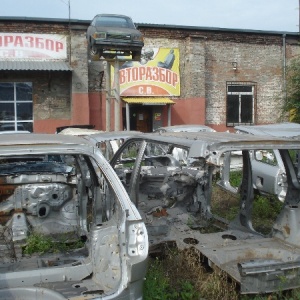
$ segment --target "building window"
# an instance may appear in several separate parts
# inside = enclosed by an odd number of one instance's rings
[[[33,113],[32,90],[32,82],[0,82],[0,131],[24,131],[24,130],[32,132],[33,130]]]
[[[245,125],[249,125],[254,124],[255,106],[255,96],[256,84],[252,82],[227,82],[227,99],[226,116],[226,120],[227,126]]]

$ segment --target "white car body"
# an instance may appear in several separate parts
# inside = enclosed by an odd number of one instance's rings
[[[68,300],[77,299],[107,299],[131,300],[142,299],[142,290],[144,278],[147,269],[148,241],[147,230],[139,212],[133,204],[119,179],[99,149],[92,144],[78,137],[55,134],[5,134],[0,141],[0,245],[1,249],[0,292],[0,299]],[[64,251],[26,254],[27,240],[34,234],[47,238],[53,238],[55,244],[60,244],[63,237],[64,246],[72,244],[76,246],[78,241],[83,242],[80,246]]]

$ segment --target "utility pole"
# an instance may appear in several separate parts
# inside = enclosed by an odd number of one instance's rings
[[[70,0],[68,0],[68,5],[69,17],[69,21],[70,23],[71,15],[71,11]],[[300,0],[299,0],[299,1],[300,1]]]
[[[67,2],[64,0],[59,0],[62,2],[66,5],[67,5],[68,9],[68,20],[69,34],[68,39],[69,55],[69,63],[71,63],[71,5],[70,1],[72,0],[67,0]]]
[[[69,27],[69,61],[71,65],[71,52],[72,54],[71,47],[71,11],[70,0],[68,0],[68,11]]]

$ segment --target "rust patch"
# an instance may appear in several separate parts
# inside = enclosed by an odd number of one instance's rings
[[[13,195],[15,190],[18,186],[16,185],[0,185],[0,202],[4,202],[5,201],[12,195]]]
[[[286,226],[283,226],[283,228],[288,235],[290,235],[290,231],[291,231],[289,226],[288,225],[284,225]]]
[[[243,257],[248,258],[252,258],[257,256],[257,255],[256,251],[252,250],[248,249],[250,250],[248,250],[245,252],[245,256]]]
[[[274,254],[272,253],[267,253],[266,258],[271,259],[275,258]]]
[[[155,217],[159,217],[168,216],[167,210],[164,208],[160,209],[158,209],[151,214]]]
[[[7,222],[11,219],[12,215],[16,213],[23,213],[24,211],[24,210],[20,208],[21,209],[15,209],[8,211],[0,211],[0,224],[3,226],[5,226]]]
[[[251,259],[256,258],[257,256],[256,252],[253,250],[250,249],[246,251],[242,257],[240,257],[239,255],[238,260]]]
[[[4,216],[0,216],[0,224],[3,226],[5,226],[7,223],[11,218],[11,216],[6,215]]]
[[[1,177],[0,180],[0,184],[5,184],[7,182],[6,177]]]
[[[275,253],[269,252],[265,253],[261,252],[263,253],[258,252],[258,253],[254,250],[250,250],[250,249],[246,251],[245,252],[243,256],[238,256],[237,260],[238,259],[239,261],[243,260],[242,261],[246,259],[246,260],[251,259],[261,259],[259,258],[268,259],[276,259],[276,255],[273,254]]]

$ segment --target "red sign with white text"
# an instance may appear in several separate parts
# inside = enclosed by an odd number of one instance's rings
[[[148,97],[155,96],[180,96],[180,85],[179,62],[179,49],[175,48],[143,48],[140,61],[126,61],[120,68],[119,75],[120,95],[129,97],[136,96]]]
[[[42,60],[63,59],[67,59],[67,49],[66,36],[53,34],[43,34],[21,33],[0,33],[0,59],[7,59],[12,60],[23,59]]]

